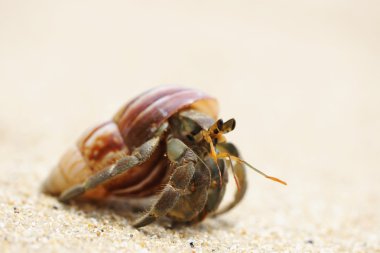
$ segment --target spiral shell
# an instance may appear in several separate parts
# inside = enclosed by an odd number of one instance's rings
[[[122,157],[131,153],[133,149],[153,137],[154,132],[169,118],[180,110],[189,108],[197,110],[216,118],[218,111],[217,101],[203,92],[193,89],[177,87],[159,87],[145,92],[136,97],[120,109],[112,119],[90,129],[81,136],[75,146],[71,147],[62,157],[58,164],[53,170],[44,185],[44,191],[56,196],[74,185],[84,182],[88,177],[104,169]],[[142,196],[151,194],[167,179],[168,169],[167,162],[163,155],[165,151],[165,146],[163,142],[160,147],[147,162],[131,169],[109,182],[86,193],[85,197],[100,198],[112,192],[118,192],[125,196]]]

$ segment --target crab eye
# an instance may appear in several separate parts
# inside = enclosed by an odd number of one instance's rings
[[[193,135],[186,135],[186,138],[190,141],[192,142],[196,140],[194,138]]]
[[[217,126],[217,129],[220,130],[223,128],[223,121],[224,120],[220,119],[216,122]]]
[[[222,128],[223,132],[227,133],[228,132],[233,131],[236,125],[236,123],[235,119],[231,119],[229,120],[223,124]]]
[[[193,136],[197,135],[201,130],[201,128],[197,128],[193,130],[192,130],[190,134]]]

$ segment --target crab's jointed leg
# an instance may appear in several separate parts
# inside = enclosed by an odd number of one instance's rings
[[[246,177],[245,166],[241,163],[237,163],[231,168],[233,171],[234,177],[237,182],[238,187],[235,193],[233,201],[226,206],[214,213],[213,216],[216,216],[224,213],[232,209],[233,208],[241,201],[245,194],[247,189],[247,182]],[[235,145],[231,143],[222,143],[217,146],[218,150],[227,155],[224,157],[229,157],[233,156],[235,157],[239,157],[239,152]]]
[[[59,200],[63,202],[66,202],[83,194],[87,191],[94,188],[103,183],[125,172],[130,169],[143,163],[148,160],[157,148],[159,145],[160,139],[159,135],[149,140],[133,151],[131,155],[125,157],[120,159],[114,164],[107,168],[88,178],[84,183],[76,185],[72,187],[65,191],[60,195]]]
[[[153,222],[158,218],[166,215],[174,208],[180,197],[189,194],[190,194],[188,187],[195,172],[195,165],[198,159],[195,153],[182,142],[178,139],[173,138],[167,141],[167,154],[174,166],[174,170],[169,180],[156,201],[152,206],[149,211],[136,220],[133,224],[134,227],[141,227],[149,224]]]

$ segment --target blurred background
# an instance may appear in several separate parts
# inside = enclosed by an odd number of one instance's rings
[[[201,89],[219,99],[222,118],[236,117],[238,128],[227,137],[239,146],[245,158],[263,170],[288,182],[287,189],[267,181],[250,172],[251,187],[246,201],[225,219],[235,219],[248,211],[257,219],[267,220],[264,226],[277,226],[295,236],[302,233],[305,238],[314,232],[334,244],[343,243],[349,239],[369,245],[380,246],[379,237],[380,187],[378,181],[380,177],[380,5],[379,1],[337,0],[243,1],[11,1],[0,0],[0,144],[3,187],[12,188],[13,172],[28,171],[36,179],[32,186],[36,189],[64,150],[88,127],[110,117],[124,103],[146,89],[163,84],[175,84]]]

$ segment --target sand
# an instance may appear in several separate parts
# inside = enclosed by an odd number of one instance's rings
[[[238,4],[216,1],[201,3],[156,1],[152,3],[129,1],[103,4],[99,2],[0,1],[0,252],[380,252],[380,153],[379,51],[379,5],[376,1],[362,2],[320,1],[316,2],[290,1],[286,5],[277,1],[251,1]],[[227,136],[242,150],[244,158],[267,172],[288,182],[287,187],[271,182],[250,171],[247,196],[239,206],[227,214],[192,227],[168,228],[156,223],[137,230],[130,226],[127,218],[111,208],[87,203],[65,205],[40,192],[41,185],[66,148],[87,128],[110,117],[123,104],[137,94],[153,86],[168,83],[185,85],[203,90],[219,98],[222,118],[236,117],[238,128]]]

